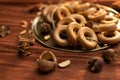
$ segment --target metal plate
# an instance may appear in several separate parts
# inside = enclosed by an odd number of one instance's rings
[[[47,47],[55,49],[64,51],[77,52],[86,52],[95,51],[102,50],[108,48],[112,46],[113,46],[115,45],[110,45],[104,44],[104,46],[99,46],[99,45],[94,49],[90,50],[86,50],[84,49],[80,46],[74,46],[76,47],[72,46],[67,46],[63,47],[65,46],[60,46],[56,44],[52,38],[52,36],[49,40],[45,41],[44,39],[44,35],[41,35],[40,32],[40,28],[39,23],[40,25],[39,19],[40,21],[40,16],[36,16],[36,17],[33,22],[32,27],[32,32],[37,41],[41,44]],[[109,15],[114,14],[118,14],[118,12],[113,9],[105,6],[107,8],[108,8],[108,10],[112,13]]]

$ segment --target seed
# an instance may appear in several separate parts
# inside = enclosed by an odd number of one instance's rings
[[[71,60],[66,60],[62,62],[57,65],[61,68],[64,68],[70,65],[71,64]]]
[[[44,40],[46,40],[50,39],[51,35],[47,34],[49,35],[46,35],[44,36]]]

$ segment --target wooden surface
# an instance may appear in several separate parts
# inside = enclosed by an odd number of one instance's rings
[[[120,80],[120,58],[119,54],[120,50],[120,45],[118,44],[117,46],[113,47],[118,53],[115,63],[111,64],[104,64],[102,71],[99,73],[92,73],[87,70],[87,63],[89,59],[95,56],[101,56],[101,51],[85,53],[79,53],[65,52],[52,49],[45,47],[36,42],[34,46],[32,47],[31,48],[32,55],[31,55],[27,57],[22,57],[22,58],[17,55],[18,49],[17,41],[18,43],[18,37],[19,33],[22,29],[20,26],[21,19],[22,20],[27,20],[29,23],[36,15],[36,13],[28,13],[28,11],[31,5],[27,4],[27,5],[0,4],[0,26],[3,25],[9,25],[11,30],[11,33],[3,38],[0,38],[0,80]],[[46,74],[39,73],[37,69],[38,69],[37,63],[36,60],[39,56],[44,50],[51,50],[56,56],[58,60],[58,62],[69,59],[72,61],[70,66],[62,69],[57,67],[56,68],[53,72]],[[30,25],[29,27],[31,27]]]

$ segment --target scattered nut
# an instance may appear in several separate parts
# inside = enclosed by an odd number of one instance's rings
[[[26,42],[30,44],[30,45],[34,45],[35,43],[35,39],[33,35],[29,33],[23,33],[25,34],[21,34],[19,37],[19,42],[21,43]]]
[[[27,56],[31,54],[32,53],[27,50],[31,49],[29,48],[35,44],[35,39],[32,34],[29,33],[25,30],[24,30],[20,33],[19,37],[18,42],[19,40],[19,45],[18,54],[20,55]]]
[[[39,57],[37,60],[39,66],[39,70],[42,72],[49,72],[55,69],[57,62],[57,60],[54,54],[50,51],[44,51]]]
[[[1,37],[5,37],[9,32],[10,34],[10,30],[9,26],[4,25],[4,27],[3,25],[0,29],[0,35]]]
[[[95,72],[96,73],[101,71],[104,63],[103,59],[99,57],[94,57],[88,61],[88,68],[91,72]]]
[[[21,20],[21,27],[26,28],[27,28],[28,24],[27,21],[23,20],[22,22]]]
[[[23,34],[27,32],[27,30],[24,30],[19,33],[22,34]]]
[[[18,54],[21,56],[28,56],[32,53],[30,51],[19,48],[18,49]]]
[[[71,61],[70,60],[66,60],[62,62],[57,65],[61,68],[64,68],[70,65],[71,63]]]
[[[115,50],[113,49],[106,49],[108,50],[104,50],[102,56],[105,62],[108,63],[113,63],[115,61],[116,55],[117,55]]]
[[[20,43],[22,44],[18,47],[24,50],[30,49],[30,44],[28,43],[24,43],[26,42],[22,43]]]
[[[50,39],[51,35],[47,34],[49,35],[46,35],[44,36],[44,40],[46,40]]]

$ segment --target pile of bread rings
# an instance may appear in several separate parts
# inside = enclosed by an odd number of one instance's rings
[[[79,45],[83,47],[81,48],[90,49],[95,49],[99,44],[100,43],[111,45],[116,44],[119,42],[120,42],[120,33],[117,29],[117,25],[119,21],[119,16],[117,16],[117,14],[111,11],[105,7],[101,5],[97,4],[87,3],[82,3],[78,1],[71,1],[63,3],[46,5],[42,11],[42,13],[45,19],[48,23],[52,24],[53,31],[52,35],[53,39],[57,45],[62,46],[77,46]],[[64,38],[59,35],[63,34],[67,37],[64,37]]]

